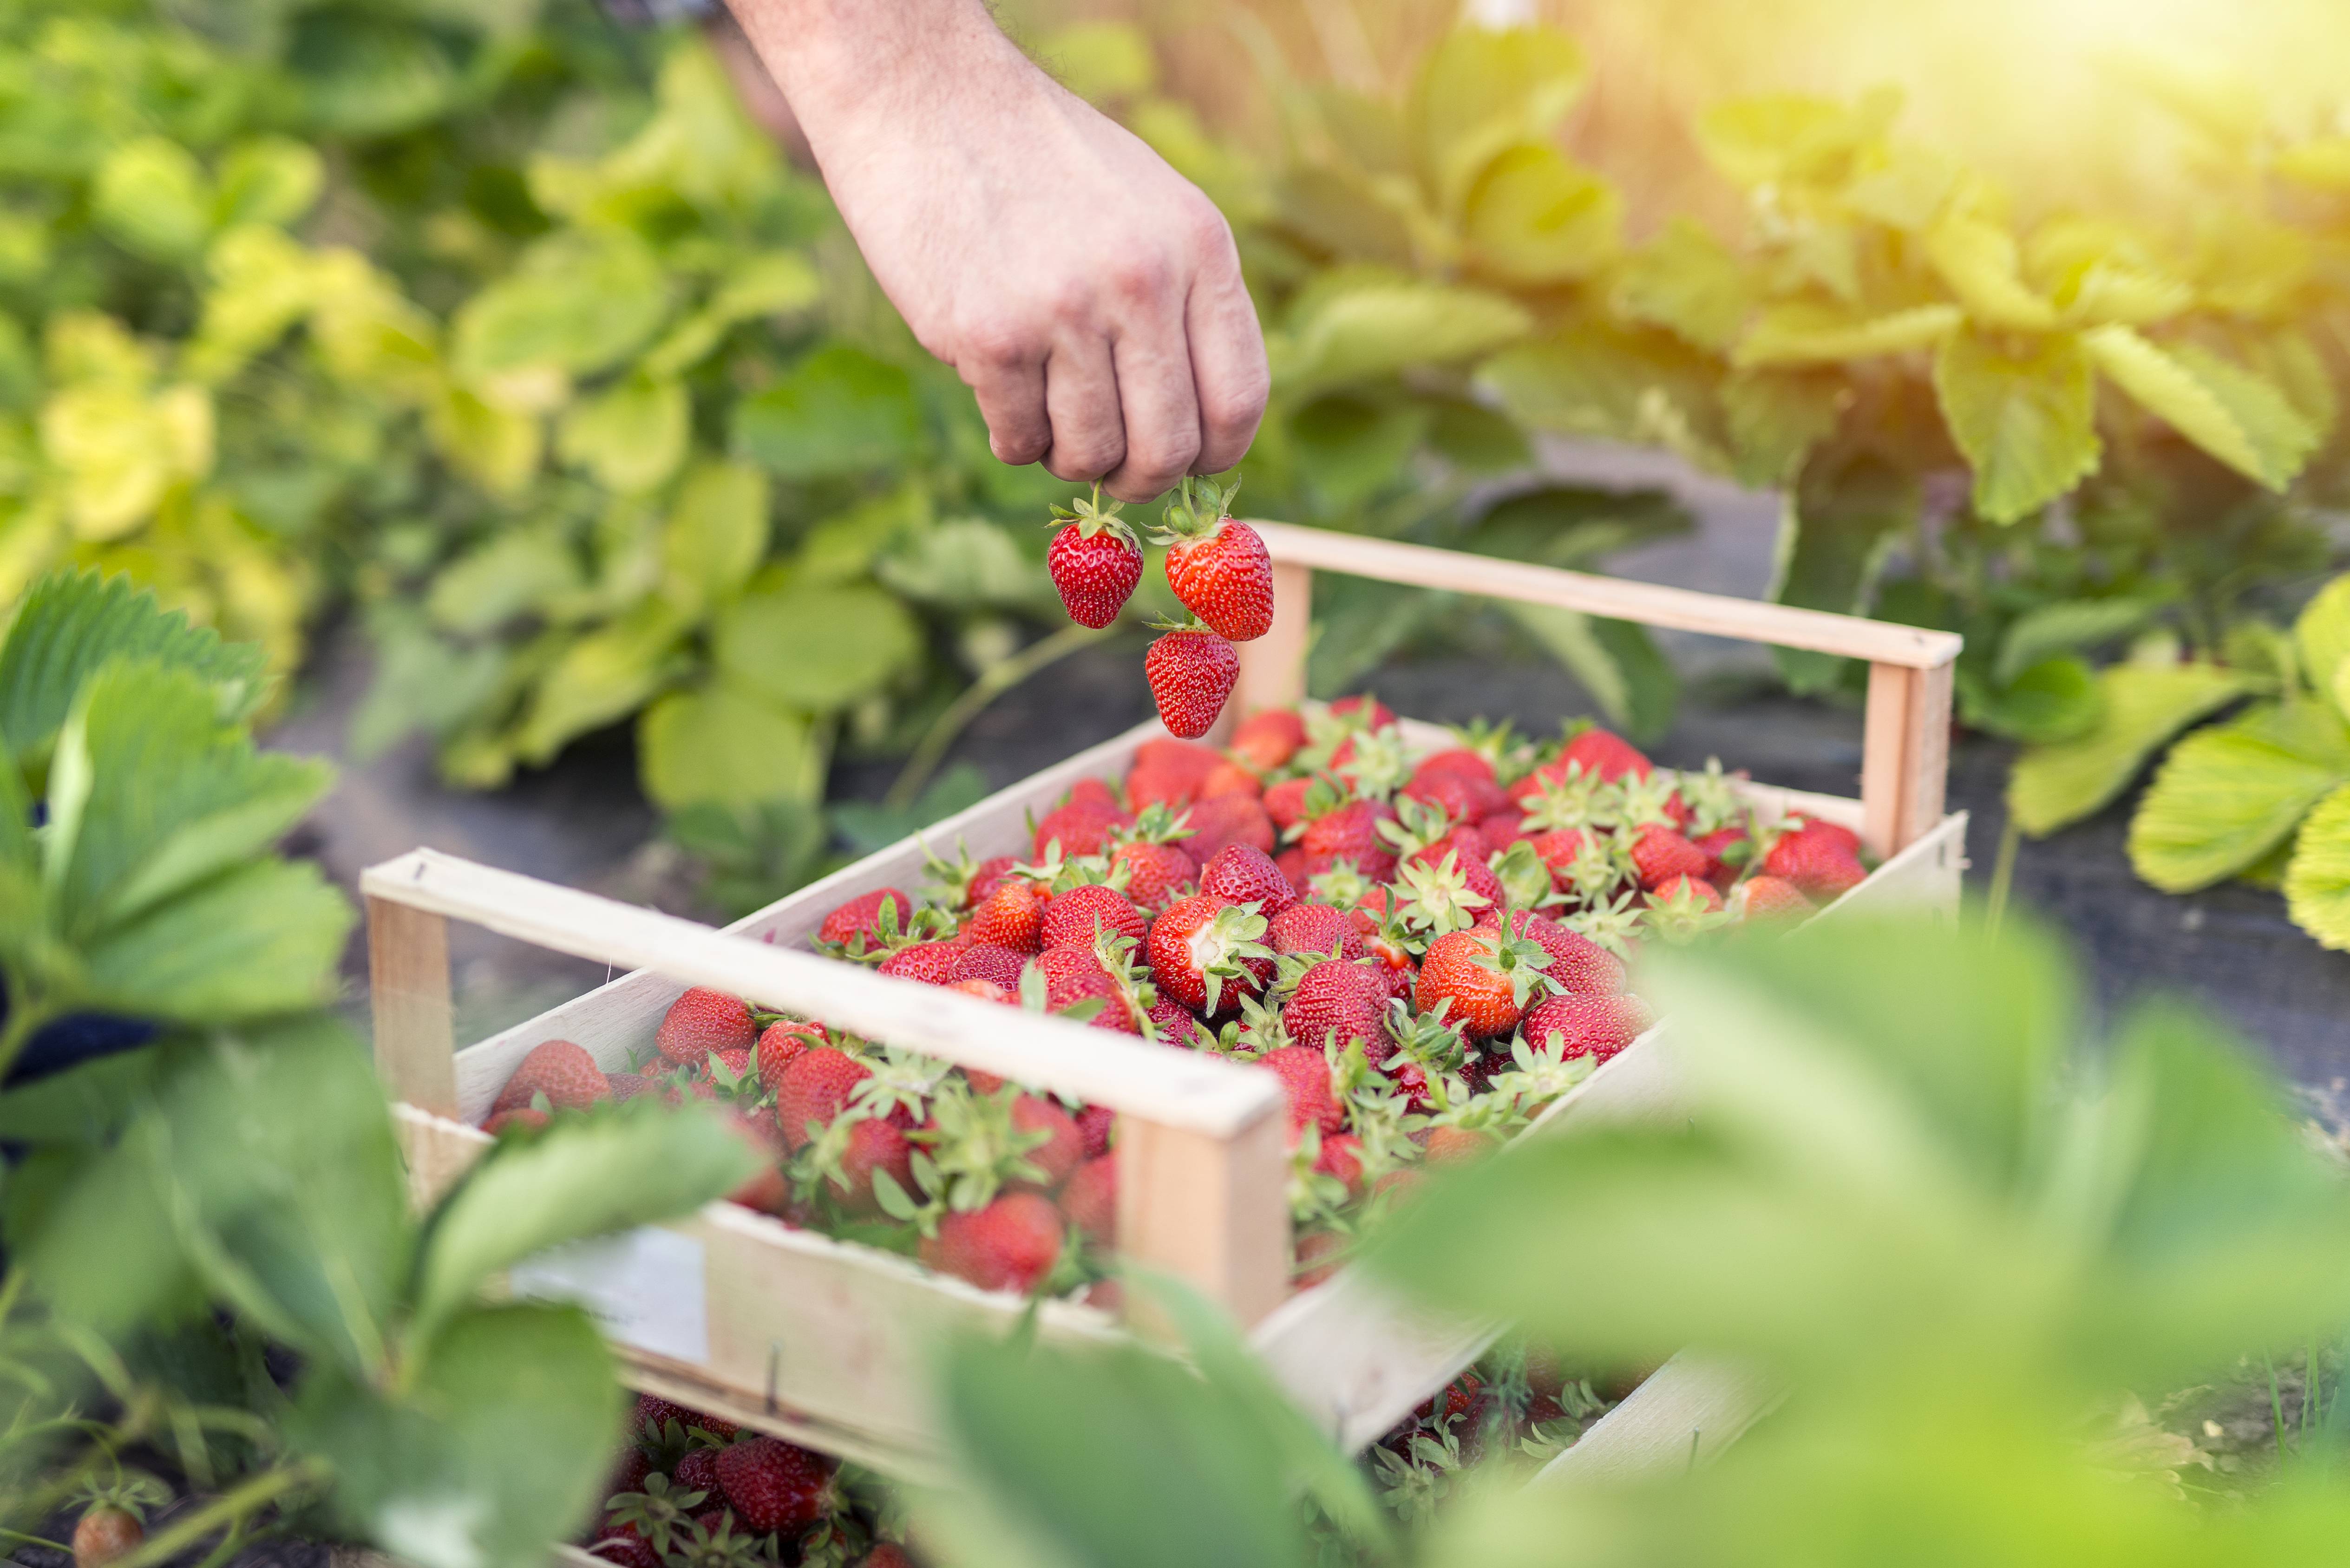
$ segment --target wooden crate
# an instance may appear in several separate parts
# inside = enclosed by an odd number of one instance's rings
[[[1138,744],[1163,732],[1154,721],[1077,755],[721,930],[422,849],[366,871],[379,1068],[389,1086],[419,1199],[438,1192],[488,1146],[476,1124],[516,1064],[538,1043],[568,1038],[619,1069],[687,986],[704,986],[1111,1108],[1118,1114],[1119,1237],[1127,1259],[1184,1278],[1230,1310],[1291,1395],[1350,1449],[1370,1442],[1483,1352],[1495,1325],[1434,1321],[1408,1310],[1357,1269],[1289,1293],[1284,1101],[1272,1075],[827,961],[804,949],[826,912],[859,892],[919,881],[928,843],[986,855],[1026,852],[1030,823],[1080,777],[1121,775]],[[931,1345],[954,1328],[1010,1329],[1026,1303],[729,1204],[669,1227],[659,1246],[575,1267],[571,1282],[606,1322],[637,1387],[903,1475],[931,1471],[939,1430],[929,1388]],[[1871,665],[1861,795],[1856,800],[1743,784],[1757,805],[1853,826],[1884,863],[1819,919],[1895,903],[1956,909],[1966,819],[1940,810],[1955,635],[1284,525],[1259,524],[1274,562],[1277,615],[1267,637],[1243,646],[1235,713],[1301,697],[1313,572],[1322,570],[1500,597],[1866,659]],[[452,918],[632,972],[468,1049],[453,1051],[445,921]],[[1732,1374],[1675,1362],[1569,1450],[1574,1468],[1686,1462],[1700,1429],[1725,1442],[1761,1409],[1760,1394]],[[1542,1117],[1659,1115],[1674,1106],[1669,1020],[1596,1071]],[[1124,1332],[1095,1309],[1051,1301],[1037,1313],[1041,1334],[1084,1340]],[[1407,742],[1432,749],[1445,732],[1406,720]]]

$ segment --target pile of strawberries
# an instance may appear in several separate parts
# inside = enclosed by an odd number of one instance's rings
[[[1223,751],[1176,739],[1145,742],[1124,781],[1085,780],[1035,822],[1028,856],[932,862],[929,888],[875,889],[829,912],[816,946],[880,972],[1260,1066],[1278,1076],[1288,1101],[1298,1282],[1311,1285],[1425,1164],[1473,1157],[1504,1140],[1649,1026],[1650,1010],[1627,990],[1627,963],[1646,941],[1684,942],[1727,925],[1806,914],[1866,876],[1852,833],[1819,821],[1762,822],[1715,763],[1700,774],[1663,771],[1618,736],[1586,725],[1543,747],[1479,724],[1420,756],[1376,699],[1252,715]],[[769,1158],[736,1199],[802,1226],[908,1253],[983,1288],[1115,1299],[1106,1259],[1117,1229],[1112,1115],[703,990],[678,1000],[635,1072],[605,1074],[579,1046],[557,1040],[534,1049],[498,1098],[488,1126],[539,1123],[556,1111],[649,1093],[724,1103],[741,1137]]]
[[[879,1479],[781,1439],[741,1430],[733,1423],[647,1395],[639,1397],[588,1551],[623,1568],[914,1568],[894,1498]]]

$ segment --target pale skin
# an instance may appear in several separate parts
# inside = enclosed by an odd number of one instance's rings
[[[870,270],[925,348],[953,368],[974,393],[1000,461],[1041,464],[1065,481],[1100,481],[1109,494],[1136,503],[1159,495],[1186,473],[1222,472],[1246,452],[1264,410],[1269,379],[1264,348],[1229,228],[1211,202],[1135,137],[1053,81],[1002,35],[979,0],[729,0],[737,20],[787,101]]]

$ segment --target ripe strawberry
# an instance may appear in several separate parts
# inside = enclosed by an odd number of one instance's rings
[[[997,856],[985,858],[978,864],[960,907],[968,909],[984,901],[1005,880],[1014,875],[1014,868],[1018,862],[1014,856]]]
[[[1129,841],[1116,846],[1109,857],[1113,870],[1123,865],[1128,870],[1127,896],[1141,909],[1159,909],[1197,879],[1199,865],[1185,849],[1174,844]]]
[[[855,1085],[872,1075],[867,1067],[847,1054],[833,1047],[821,1047],[805,1052],[786,1068],[776,1094],[776,1119],[787,1146],[795,1151],[810,1141],[809,1123],[820,1127],[829,1125],[845,1106]]]
[[[649,1422],[657,1428],[665,1427],[669,1421],[675,1420],[682,1428],[702,1424],[702,1417],[695,1411],[650,1394],[639,1394],[631,1417],[631,1427],[640,1427]]]
[[[726,1501],[753,1534],[802,1531],[831,1511],[833,1463],[824,1456],[770,1437],[757,1436],[737,1441],[719,1452],[716,1470]]]
[[[876,971],[882,975],[912,980],[927,984],[946,985],[955,982],[957,969],[967,948],[945,940],[914,943],[885,959]]]
[[[1180,808],[1195,798],[1202,783],[1224,763],[1224,755],[1215,749],[1181,739],[1153,737],[1139,745],[1126,782],[1127,805],[1138,814],[1154,803]]]
[[[1413,775],[1415,779],[1433,774],[1448,773],[1497,783],[1497,775],[1492,761],[1482,752],[1464,746],[1455,746],[1430,753],[1415,766]]]
[[[1778,877],[1760,875],[1749,878],[1734,891],[1731,903],[1742,919],[1802,919],[1813,912],[1814,906],[1793,882]]]
[[[1165,571],[1177,598],[1219,635],[1236,642],[1260,638],[1270,628],[1274,608],[1271,563],[1265,545],[1255,530],[1229,517],[1226,509],[1232,491],[1204,478],[1182,481],[1153,540],[1168,545]]]
[[[1329,1135],[1322,1139],[1315,1168],[1317,1172],[1335,1177],[1351,1190],[1359,1188],[1362,1177],[1361,1143],[1355,1136],[1342,1132]]]
[[[1503,1033],[1516,1024],[1549,958],[1538,946],[1522,938],[1504,939],[1496,929],[1482,928],[1446,933],[1430,944],[1420,968],[1415,991],[1415,1004],[1423,1012],[1449,1003],[1446,1020],[1459,1025],[1467,1038],[1477,1041]]]
[[[788,1185],[781,1168],[787,1149],[773,1119],[764,1113],[754,1116],[746,1110],[738,1110],[729,1118],[729,1130],[759,1158],[760,1164],[728,1197],[729,1201],[764,1212],[781,1213],[789,1197]]]
[[[637,1074],[620,1072],[608,1075],[615,1103],[626,1103],[650,1090],[651,1081]]]
[[[1268,941],[1276,955],[1297,953],[1337,954],[1341,959],[1357,960],[1365,956],[1363,938],[1347,914],[1327,904],[1297,901],[1269,920]]]
[[[714,1077],[718,1075],[712,1064],[722,1064],[728,1074],[738,1080],[750,1076],[753,1070],[753,1049],[745,1047],[724,1049],[712,1053],[711,1058],[704,1063],[701,1070]]]
[[[1123,810],[1121,796],[1107,780],[1094,776],[1084,776],[1076,781],[1059,804],[1065,805],[1088,804],[1096,804]]]
[[[1694,908],[1703,912],[1720,911],[1724,906],[1721,892],[1711,883],[1697,877],[1683,875],[1675,877],[1648,893],[1647,898],[1650,907],[1660,908],[1679,900],[1690,900]]]
[[[1570,827],[1551,829],[1535,834],[1527,842],[1550,872],[1555,890],[1565,891],[1570,888],[1571,870],[1586,842],[1583,830]]]
[[[1386,987],[1368,966],[1339,959],[1324,961],[1305,970],[1282,1011],[1283,1028],[1294,1041],[1318,1051],[1334,1041],[1341,1046],[1357,1039],[1365,1043],[1367,1057],[1375,1062],[1384,1058],[1388,1043],[1380,1023],[1386,999]]]
[[[1210,631],[1173,630],[1155,640],[1146,653],[1146,676],[1163,725],[1176,737],[1196,739],[1211,728],[1237,681],[1240,663],[1231,643]]]
[[[1040,936],[1045,949],[1067,946],[1091,947],[1098,931],[1128,938],[1139,944],[1147,931],[1149,920],[1129,898],[1110,886],[1086,883],[1054,897],[1040,919]]]
[[[1261,774],[1285,765],[1305,744],[1306,734],[1302,717],[1293,709],[1264,709],[1250,715],[1234,730],[1230,749],[1234,757]]]
[[[1071,1175],[1059,1198],[1060,1208],[1066,1220],[1096,1243],[1107,1246],[1114,1244],[1116,1230],[1116,1159],[1107,1156],[1087,1160]]]
[[[1400,795],[1440,807],[1453,822],[1470,823],[1504,806],[1509,797],[1491,777],[1444,770],[1430,773],[1423,767],[1401,788]]]
[[[1324,1231],[1299,1237],[1295,1244],[1293,1275],[1296,1288],[1302,1291],[1326,1282],[1337,1271],[1346,1245],[1346,1238],[1336,1232]]]
[[[1016,993],[989,979],[974,977],[954,981],[946,988],[980,1000],[999,1004],[1020,1005]]]
[[[978,978],[990,982],[1007,993],[1017,994],[1021,973],[1027,961],[1026,955],[993,942],[974,942],[961,950],[953,973],[956,983]]]
[[[1306,894],[1308,882],[1306,856],[1303,850],[1293,846],[1282,851],[1274,857],[1275,865],[1289,882],[1293,890],[1302,898]]]
[[[566,1040],[550,1040],[533,1048],[522,1060],[493,1105],[494,1113],[528,1106],[536,1095],[544,1094],[552,1106],[558,1109],[580,1109],[612,1096],[610,1082],[586,1049]]]
[[[1079,499],[1073,507],[1054,506],[1054,520],[1066,523],[1048,548],[1047,570],[1072,620],[1097,629],[1112,624],[1139,580],[1144,555],[1129,525],[1118,516],[1120,503],[1099,505],[1098,485],[1092,500]]]
[[[917,1568],[914,1561],[902,1547],[895,1542],[886,1541],[876,1543],[855,1568]]]
[[[1200,1044],[1200,1021],[1190,1009],[1170,996],[1163,996],[1150,1004],[1150,1027],[1157,1032],[1159,1044],[1189,1051]]]
[[[1259,994],[1273,977],[1274,967],[1269,951],[1259,940],[1265,929],[1265,919],[1211,894],[1198,894],[1170,905],[1152,924],[1147,945],[1148,962],[1159,992],[1195,1011],[1212,1013],[1236,1005],[1241,997]]]
[[[927,1266],[962,1279],[982,1289],[1027,1293],[1053,1269],[1064,1242],[1060,1212],[1050,1200],[1034,1192],[1009,1192],[974,1211],[950,1211],[941,1220],[936,1235],[922,1241],[919,1254]]]
[[[74,1568],[102,1568],[137,1549],[145,1540],[143,1526],[137,1514],[117,1504],[101,1502],[87,1509],[77,1522],[71,1542]]]
[[[761,1033],[754,1053],[760,1084],[770,1095],[777,1089],[783,1075],[793,1060],[808,1049],[827,1044],[829,1039],[822,1024],[781,1019]]]
[[[1450,855],[1469,892],[1484,901],[1481,908],[1499,908],[1506,898],[1499,879],[1487,862],[1487,851],[1481,834],[1474,827],[1461,826],[1450,829],[1444,836],[1410,855],[1402,864],[1418,864],[1439,869]]]
[[[1260,801],[1278,831],[1285,834],[1304,821],[1305,797],[1314,782],[1311,777],[1301,776],[1282,781],[1265,790]]]
[[[1107,1153],[1111,1146],[1111,1137],[1116,1122],[1116,1113],[1105,1106],[1088,1104],[1080,1107],[1075,1118],[1085,1142],[1085,1157],[1089,1159],[1099,1158]]]
[[[671,1062],[681,1065],[699,1065],[713,1049],[752,1046],[758,1033],[747,1005],[737,998],[703,988],[689,989],[671,1004],[658,1029],[655,1043],[658,1052]]]
[[[1550,996],[1527,1012],[1520,1030],[1523,1038],[1537,1049],[1546,1048],[1555,1034],[1561,1043],[1565,1059],[1591,1055],[1603,1063],[1637,1039],[1654,1021],[1652,1012],[1638,998],[1631,996],[1572,993]]]
[[[1226,762],[1206,776],[1200,786],[1197,798],[1206,800],[1225,795],[1238,795],[1257,799],[1263,794],[1262,782],[1253,772],[1237,762]]]
[[[1033,852],[1038,862],[1050,858],[1050,847],[1057,843],[1062,859],[1101,854],[1113,830],[1131,824],[1132,816],[1118,806],[1088,799],[1083,802],[1072,801],[1047,813],[1037,824],[1033,841]]]
[[[1033,954],[1042,950],[1041,918],[1052,896],[1048,886],[1027,877],[1006,877],[972,912],[964,929],[972,942],[997,944],[1019,952]]]
[[[1555,989],[1582,993],[1617,994],[1623,992],[1628,977],[1622,961],[1596,942],[1537,912],[1519,910],[1510,916],[1513,933],[1537,943],[1550,958],[1542,973]],[[1490,920],[1481,923],[1493,925],[1499,922]]]
[[[1796,829],[1808,836],[1840,844],[1848,853],[1857,857],[1862,847],[1858,834],[1847,827],[1815,818],[1797,818],[1800,826]]]
[[[1752,844],[1751,836],[1743,826],[1731,826],[1719,828],[1692,840],[1695,846],[1709,857],[1704,876],[1719,888],[1725,889],[1736,877],[1744,862],[1744,857],[1741,855],[1735,861],[1725,858],[1737,846]]]
[[[607,1524],[600,1537],[586,1549],[588,1554],[617,1568],[662,1568],[662,1558],[631,1526]],[[618,1490],[635,1490],[634,1486]]]
[[[1199,886],[1202,894],[1215,894],[1235,904],[1255,903],[1269,921],[1297,901],[1287,878],[1263,850],[1243,843],[1233,843],[1218,849],[1201,868]]]
[[[1642,753],[1612,732],[1593,726],[1568,739],[1555,761],[1561,775],[1570,764],[1579,764],[1583,772],[1612,784],[1627,774],[1644,780],[1653,772],[1653,764]]]
[[[1512,844],[1525,836],[1523,826],[1526,813],[1513,806],[1505,806],[1481,816],[1474,825],[1494,850],[1504,850]]]
[[[1344,1110],[1337,1101],[1328,1063],[1318,1047],[1293,1044],[1271,1051],[1257,1059],[1257,1064],[1274,1073],[1280,1078],[1288,1101],[1290,1125],[1294,1133],[1310,1124],[1317,1126],[1325,1136],[1336,1132],[1344,1124]]]
[[[1188,810],[1192,836],[1185,841],[1185,850],[1202,865],[1229,845],[1244,844],[1270,855],[1277,840],[1276,831],[1259,801],[1245,795],[1202,796]]]
[[[873,1181],[874,1171],[886,1170],[903,1190],[912,1191],[911,1148],[901,1128],[883,1117],[868,1117],[851,1125],[841,1158],[841,1172],[847,1183],[841,1200],[852,1212],[871,1213],[880,1210]]]
[[[1373,694],[1356,694],[1336,699],[1329,702],[1327,711],[1333,716],[1347,721],[1351,727],[1363,731],[1375,732],[1397,723],[1397,715]]]
[[[1706,853],[1673,829],[1658,823],[1643,826],[1629,853],[1643,890],[1652,891],[1682,877],[1702,878],[1710,861]]]
[[[545,1127],[550,1119],[547,1114],[529,1106],[493,1113],[482,1125],[482,1130],[494,1137],[515,1128],[528,1131]]]
[[[687,1449],[671,1468],[669,1472],[673,1484],[682,1489],[710,1493],[719,1489],[717,1464],[720,1449],[704,1447]]]
[[[1868,873],[1835,830],[1825,824],[1812,824],[1802,829],[1781,836],[1764,858],[1763,871],[1792,883],[1807,897],[1821,903],[1832,901],[1865,879]]]
[[[1328,866],[1341,859],[1348,861],[1369,881],[1385,883],[1395,875],[1396,857],[1377,832],[1378,823],[1394,819],[1394,809],[1385,802],[1353,799],[1308,823],[1299,843],[1312,865]]]
[[[846,945],[861,935],[868,946],[878,943],[883,935],[881,908],[888,903],[894,910],[894,929],[904,933],[915,908],[908,895],[895,888],[884,888],[861,895],[836,908],[825,918],[816,939],[823,943]]]

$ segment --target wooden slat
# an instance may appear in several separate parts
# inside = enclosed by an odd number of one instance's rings
[[[1960,907],[1963,872],[1967,865],[1964,846],[1969,814],[1957,812],[1884,864],[1814,919],[1842,918],[1851,914],[1922,909],[1955,915]]]
[[[1274,607],[1272,626],[1263,637],[1236,646],[1241,673],[1227,711],[1243,718],[1262,709],[1294,706],[1304,699],[1311,619],[1312,569],[1299,564],[1277,560],[1272,570]]]
[[[1272,1076],[1207,1055],[1123,1039],[1084,1025],[1037,1015],[699,925],[688,920],[423,849],[362,872],[361,888],[368,897],[468,921],[552,950],[660,973],[771,1007],[818,1017],[870,1039],[896,1044],[1174,1127],[1227,1138],[1284,1110],[1281,1091]]]
[[[1879,857],[1891,857],[1941,821],[1947,763],[1952,671],[1949,666],[1916,670],[1880,661],[1870,669],[1866,723],[1862,787],[1864,844]]]
[[[370,896],[367,902],[375,1059],[378,1072],[392,1098],[437,1113],[454,1114],[457,1105],[453,1063],[452,1010],[446,919],[442,916],[391,899]]]
[[[1672,1358],[1535,1475],[1530,1485],[1547,1488],[1580,1483],[1611,1485],[1669,1476],[1716,1457],[1777,1404],[1780,1392],[1763,1378],[1747,1370],[1685,1355]]]
[[[1222,1140],[1133,1117],[1121,1117],[1116,1148],[1119,1252],[1139,1265],[1176,1275],[1220,1303],[1244,1327],[1279,1307],[1287,1292],[1289,1227],[1285,1117],[1265,1119],[1237,1138]]]
[[[1679,588],[1575,572],[1357,535],[1273,523],[1253,522],[1275,562],[1418,587],[1550,605],[1649,625],[1922,669],[1947,665],[1958,656],[1962,641],[1956,634]]]

